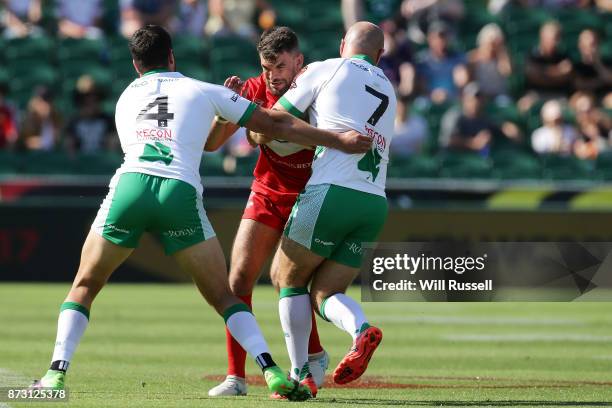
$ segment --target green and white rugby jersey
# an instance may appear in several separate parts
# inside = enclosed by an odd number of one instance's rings
[[[372,150],[365,154],[347,154],[335,149],[318,147],[312,167],[312,176],[306,185],[333,184],[385,197],[385,186],[390,143],[393,135],[396,100],[395,93],[392,85],[381,69],[373,65],[366,56],[357,55],[347,59],[338,58],[310,64],[296,79],[288,92],[278,101],[284,108],[296,115],[308,111],[311,123],[315,127],[341,132],[351,130],[355,130],[374,139]]]
[[[199,167],[205,142],[214,116],[219,115],[234,123],[244,125],[249,119],[256,106],[227,88],[195,80],[176,72],[152,71],[133,81],[124,91],[117,102],[115,119],[119,137],[124,154],[124,162],[116,174],[135,172],[179,180],[190,183],[201,196],[203,190],[200,179]]]

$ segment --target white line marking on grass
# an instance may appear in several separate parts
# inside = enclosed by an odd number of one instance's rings
[[[479,325],[506,325],[511,324],[515,325],[536,326],[550,326],[563,325],[584,326],[585,322],[575,319],[553,318],[535,318],[513,317],[490,317],[468,316],[399,316],[377,315],[369,315],[369,320],[374,322],[395,323],[423,323],[434,324]]]
[[[31,382],[24,376],[16,372],[0,367],[0,387],[15,387],[22,388],[28,386]],[[0,402],[0,408],[10,408],[10,405],[6,403]]]
[[[487,342],[491,341],[508,342],[564,342],[568,341],[579,342],[590,342],[594,343],[601,342],[612,342],[612,336],[603,336],[583,334],[466,334],[464,335],[458,334],[456,335],[449,335],[441,336],[442,339],[450,341],[477,342]]]

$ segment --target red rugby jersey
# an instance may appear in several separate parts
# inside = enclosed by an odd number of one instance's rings
[[[311,166],[314,154],[314,150],[292,143],[280,140],[274,140],[268,144],[260,145],[260,153],[254,171],[255,181],[252,188],[256,191],[265,193],[266,188],[282,193],[300,193],[303,189],[311,174]],[[259,76],[251,78],[246,81],[243,88],[243,96],[264,108],[271,108],[280,97],[273,94],[268,90],[265,84],[264,73]]]

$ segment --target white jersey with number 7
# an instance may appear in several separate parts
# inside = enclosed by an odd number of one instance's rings
[[[393,135],[396,106],[396,98],[393,86],[381,70],[367,61],[367,57],[359,55],[348,58],[337,58],[309,64],[296,79],[288,91],[279,101],[284,108],[296,115],[308,112],[311,124],[319,128],[336,131],[355,130],[372,138],[373,143],[372,150],[364,154],[347,154],[338,150],[319,146],[316,151],[312,169],[312,175],[306,185],[333,184],[369,193],[385,196],[385,186],[390,144]]]
[[[136,172],[180,180],[189,183],[201,194],[203,190],[200,179],[199,168],[204,145],[214,116],[219,115],[234,123],[242,125],[249,119],[256,105],[224,87],[203,82],[184,76],[177,72],[151,72],[133,81],[124,91],[117,102],[115,119],[117,129],[124,155],[124,162],[116,174]]]

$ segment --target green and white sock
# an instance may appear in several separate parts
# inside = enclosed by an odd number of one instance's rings
[[[269,349],[253,314],[248,306],[243,303],[237,303],[224,311],[223,315],[226,325],[232,336],[242,347],[245,350],[253,357],[263,370],[274,364],[270,356],[268,360],[269,353]]]
[[[310,332],[312,327],[310,298],[307,288],[280,288],[279,313],[281,324],[284,334],[287,348],[291,363],[291,378],[299,381],[304,367],[308,368],[308,347]]]
[[[62,371],[66,371],[74,353],[84,333],[89,321],[89,310],[82,305],[76,302],[64,302],[61,306],[58,321],[58,326],[55,346],[52,358],[51,369]]]
[[[323,318],[331,322],[337,327],[349,333],[355,340],[359,333],[369,326],[368,322],[360,305],[354,300],[342,293],[338,293],[327,298],[322,303],[320,309],[320,313]]]

